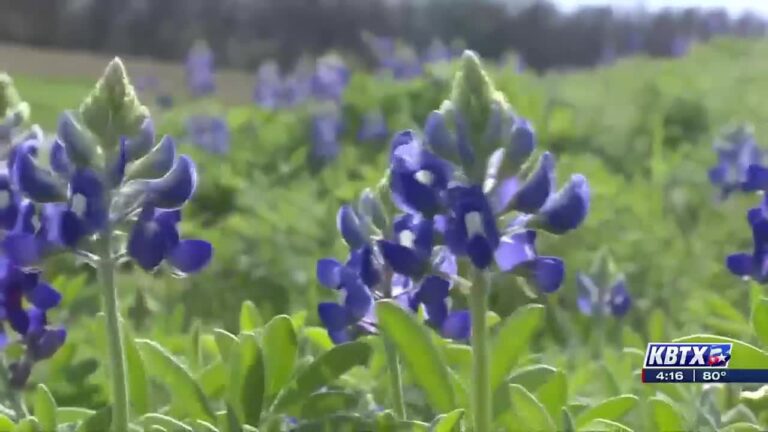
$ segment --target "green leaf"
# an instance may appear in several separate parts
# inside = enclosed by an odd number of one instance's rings
[[[568,392],[567,378],[564,372],[557,370],[534,392],[537,399],[544,407],[552,419],[556,419],[560,414],[562,408],[567,404]]]
[[[223,429],[227,432],[242,432],[242,427],[234,408],[231,405],[227,404],[227,409],[224,418],[224,423],[226,427]]]
[[[490,381],[491,389],[494,393],[504,383],[505,379],[517,362],[521,354],[529,345],[532,337],[541,324],[544,316],[544,306],[533,304],[519,309],[512,314],[502,323],[498,333],[495,337],[491,351]]]
[[[137,344],[146,362],[152,365],[151,371],[153,375],[165,383],[172,396],[173,403],[176,411],[186,414],[193,418],[203,418],[209,420],[214,420],[214,414],[209,402],[201,388],[186,369],[169,353],[161,345],[149,340],[136,340]]]
[[[608,399],[592,407],[588,408],[576,417],[576,426],[581,429],[589,424],[594,420],[598,419],[607,420],[617,420],[621,418],[636,405],[638,398],[632,395],[623,395]]]
[[[522,386],[515,384],[510,384],[509,387],[513,416],[515,425],[526,431],[555,431],[556,427],[553,421],[542,404],[529,392]]]
[[[48,432],[43,430],[38,421],[35,417],[28,417],[21,420],[15,427],[14,432]]]
[[[15,427],[15,425],[13,421],[8,417],[6,415],[0,414],[0,432],[12,432]]]
[[[340,391],[325,391],[312,394],[303,405],[301,409],[301,418],[308,420],[314,420],[336,413],[347,411],[353,411],[359,402],[360,396],[352,393]]]
[[[376,417],[374,431],[377,432],[397,432],[397,419],[392,411],[387,410],[378,414]]]
[[[318,327],[306,327],[302,330],[302,334],[309,340],[311,344],[317,348],[322,352],[329,350],[334,346],[334,344],[328,335],[326,329]]]
[[[448,413],[440,415],[433,420],[430,426],[430,432],[455,432],[460,430],[461,422],[464,415],[464,409],[458,409]]]
[[[647,333],[650,341],[660,341],[665,340],[665,327],[664,323],[665,319],[664,313],[658,309],[654,309],[651,313],[648,319],[647,324]]]
[[[201,420],[195,420],[196,430],[196,432],[220,432],[215,426],[208,422]]]
[[[378,301],[376,307],[376,311],[379,322],[379,328],[383,335],[390,340],[397,349],[404,364],[413,380],[420,386],[432,408],[440,412],[448,412],[456,408],[456,401],[447,366],[441,352],[435,344],[427,328],[421,324],[410,314],[404,310],[398,305],[389,301]]]
[[[322,354],[296,376],[276,397],[272,407],[272,412],[279,413],[305,400],[313,393],[323,387],[330,384],[346,372],[356,366],[363,366],[367,364],[372,353],[371,347],[363,341],[357,341],[339,345],[327,352]]]
[[[291,377],[296,363],[298,346],[296,333],[291,319],[284,314],[273,318],[265,327],[263,339],[265,374],[267,383],[266,390],[267,399],[271,400],[284,387]]]
[[[263,408],[263,403],[265,387],[265,374],[264,359],[262,350],[255,335],[247,333],[241,335],[240,366],[242,373],[242,384],[240,392],[240,401],[244,415],[244,423],[249,425],[258,426]]]
[[[601,431],[610,432],[634,432],[630,428],[620,423],[613,421],[605,419],[600,418],[593,420],[582,428],[579,429],[583,431],[594,432]]]
[[[0,432],[14,432],[16,425],[11,419],[3,414],[0,414]]]
[[[255,304],[249,300],[242,302],[239,321],[240,332],[249,332],[255,330],[263,325],[263,320]]]
[[[645,350],[645,345],[640,335],[631,328],[627,326],[625,326],[622,331],[622,342],[625,347],[629,347],[641,349]]]
[[[57,409],[56,413],[58,421],[62,424],[71,423],[76,423],[81,421],[89,417],[95,413],[95,411],[88,409],[76,407],[61,407]]]
[[[732,357],[729,363],[729,368],[738,369],[757,369],[764,368],[768,361],[768,353],[765,352],[751,345],[741,341],[725,337],[703,334],[705,335],[692,335],[674,340],[674,342],[685,343],[732,343]]]
[[[38,384],[34,397],[34,414],[44,431],[55,431],[57,427],[56,410],[56,403],[50,392],[44,384]]]
[[[233,346],[239,344],[237,337],[233,335],[225,330],[221,329],[215,329],[213,330],[215,341],[222,359],[225,363],[230,358],[230,354],[233,348]]]
[[[112,414],[111,406],[106,406],[96,412],[85,420],[76,430],[76,432],[102,432],[107,431],[111,428]]]
[[[744,422],[740,422],[738,423],[734,423],[726,426],[721,429],[720,428],[720,432],[760,432],[765,430],[758,425],[753,424]]]
[[[563,432],[574,432],[576,429],[573,418],[570,412],[566,406],[561,409],[561,416],[563,427]]]
[[[139,415],[147,413],[150,409],[150,401],[149,384],[144,363],[129,325],[125,322],[122,322],[123,330],[123,337],[125,349],[127,374],[129,389],[130,403],[134,414]]]
[[[179,421],[167,416],[161,414],[151,413],[145,415],[138,419],[138,422],[146,427],[157,426],[164,427],[162,428],[176,432],[193,432],[192,428]]]
[[[227,369],[220,360],[217,360],[200,372],[197,380],[206,396],[210,398],[218,398],[222,396],[227,386]]]
[[[768,347],[768,298],[761,298],[756,303],[752,311],[752,315],[751,319],[753,330],[763,345],[764,346]]]
[[[338,415],[329,416],[322,419],[303,423],[291,430],[294,432],[356,432],[369,430],[369,426],[364,418],[356,414],[336,414]]]
[[[653,416],[657,429],[661,431],[681,431],[686,429],[684,420],[671,401],[666,400],[664,397],[653,397],[649,399],[649,404],[653,413]]]
[[[509,376],[508,383],[521,385],[530,391],[534,391],[554,374],[557,372],[557,369],[547,365],[533,365],[514,370]]]

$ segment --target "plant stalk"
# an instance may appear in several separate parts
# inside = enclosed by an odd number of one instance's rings
[[[471,392],[473,416],[473,431],[478,432],[491,432],[492,418],[492,398],[489,372],[490,366],[487,323],[486,318],[488,307],[488,297],[490,289],[490,274],[478,270],[469,297],[471,320],[471,342],[473,362],[472,367],[472,387]]]
[[[399,357],[395,347],[391,340],[383,337],[386,359],[388,366],[389,374],[390,395],[395,415],[398,420],[406,420],[406,411],[405,406],[401,371]],[[392,291],[391,287],[392,273],[387,271],[384,280],[383,293],[386,298],[392,299]]]
[[[106,316],[109,362],[110,366],[112,399],[112,432],[128,432],[129,416],[129,411],[127,377],[125,362],[125,353],[122,330],[120,322],[118,298],[115,280],[115,264],[112,254],[112,233],[110,224],[102,231],[99,241],[99,257],[98,274],[102,293],[103,307]]]

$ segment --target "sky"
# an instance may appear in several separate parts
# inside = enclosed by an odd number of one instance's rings
[[[634,9],[640,5],[644,5],[646,9],[655,10],[667,7],[701,7],[726,8],[730,13],[737,14],[750,10],[764,15],[768,15],[768,1],[764,0],[553,0],[556,4],[560,5],[563,9],[570,10],[583,6],[608,5],[624,8]]]

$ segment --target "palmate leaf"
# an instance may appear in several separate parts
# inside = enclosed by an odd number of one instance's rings
[[[440,412],[445,412],[456,409],[456,400],[450,379],[450,375],[441,352],[433,341],[430,330],[421,324],[410,314],[394,303],[389,301],[380,301],[375,305],[381,333],[393,343],[410,375],[426,395],[428,401],[432,408]]]
[[[158,344],[149,340],[137,340],[137,344],[146,363],[152,364],[151,373],[165,384],[171,394],[175,411],[196,419],[214,420],[214,413],[207,398],[199,385],[190,374],[174,357]]]
[[[511,410],[510,415],[504,415],[507,419],[507,426],[509,430],[520,431],[551,431],[553,432],[557,430],[556,425],[543,405],[530,392],[520,385],[514,384],[510,384],[509,389],[511,405]]]
[[[367,364],[372,353],[372,349],[366,342],[357,341],[339,345],[321,355],[305,368],[297,373],[292,381],[282,389],[275,399],[270,410],[274,413],[281,413],[305,400],[313,393],[323,387],[330,384],[355,366],[363,366]]]

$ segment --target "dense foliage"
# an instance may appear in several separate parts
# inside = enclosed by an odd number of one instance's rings
[[[362,33],[371,32],[381,36],[397,36],[424,50],[434,39],[463,41],[486,58],[498,58],[507,51],[513,50],[523,54],[529,64],[540,70],[592,65],[614,55],[632,55],[641,52],[656,56],[671,56],[691,40],[705,40],[715,35],[751,37],[763,35],[766,28],[764,20],[755,14],[729,15],[725,9],[701,8],[624,13],[600,6],[584,8],[574,12],[562,12],[551,2],[534,0],[375,0],[357,1],[269,0],[251,1],[165,0],[161,2],[136,0],[0,0],[0,41],[39,46],[147,56],[159,59],[181,60],[194,40],[201,38],[209,40],[221,65],[252,69],[268,58],[276,58],[284,65],[294,64],[303,54],[317,55],[334,48],[370,60],[370,55],[360,37]]]
[[[207,239],[216,251],[208,267],[189,279],[142,271],[143,255],[134,253],[135,264],[118,260],[118,294],[122,307],[131,421],[137,430],[169,431],[390,430],[452,431],[470,427],[478,411],[472,407],[472,351],[462,330],[428,321],[433,312],[411,314],[389,302],[375,307],[381,336],[369,331],[345,343],[318,314],[318,304],[340,304],[338,293],[320,286],[316,272],[321,257],[344,258],[359,239],[350,227],[350,207],[341,212],[340,233],[333,227],[343,203],[373,220],[374,201],[399,190],[383,174],[399,169],[391,155],[395,133],[411,128],[418,137],[429,132],[424,122],[452,95],[453,75],[462,67],[460,61],[425,65],[425,72],[405,81],[353,71],[349,77],[331,74],[330,86],[343,82],[340,99],[323,92],[289,107],[224,106],[216,101],[215,88],[189,99],[175,94],[173,109],[142,92],[157,131],[176,138],[180,151],[196,162],[197,187],[179,226],[185,237]],[[566,274],[558,290],[541,290],[522,274],[496,274],[489,297],[489,365],[496,403],[490,411],[498,430],[760,430],[768,427],[766,387],[747,385],[641,385],[639,371],[647,341],[729,340],[735,344],[731,367],[768,366],[768,301],[764,297],[764,274],[747,265],[765,255],[757,245],[766,219],[745,216],[761,199],[743,189],[762,189],[754,151],[767,134],[768,114],[763,95],[768,89],[763,72],[768,44],[719,38],[674,62],[633,57],[608,68],[539,77],[486,65],[485,70],[516,115],[526,119],[537,139],[535,162],[545,150],[556,156],[559,187],[575,172],[589,179],[590,207],[582,226],[564,236],[538,235],[536,250],[562,259]],[[109,365],[104,359],[111,338],[99,309],[99,285],[92,269],[69,256],[52,256],[44,263],[45,277],[61,296],[47,314],[51,325],[67,328],[66,340],[52,356],[35,361],[22,388],[1,393],[0,431],[105,430],[112,416]],[[74,84],[41,84],[32,77],[16,77],[15,111],[0,97],[0,112],[25,114],[11,117],[16,141],[37,120],[51,137],[63,135],[55,112],[76,109],[89,91]],[[467,311],[469,289],[458,279],[451,290],[450,311]],[[392,349],[401,362],[402,411],[392,396]],[[388,133],[361,133],[362,125],[378,114],[385,120]],[[28,357],[17,345],[2,352],[6,361]],[[746,122],[756,127],[736,130],[748,135],[747,143],[726,128]],[[37,156],[38,168],[55,159],[44,151]],[[482,266],[483,258],[472,258],[459,267]],[[534,162],[522,170],[524,177],[537,170]],[[204,75],[193,88],[206,89]],[[753,284],[732,275],[753,276]],[[385,214],[395,212],[385,198]]]

